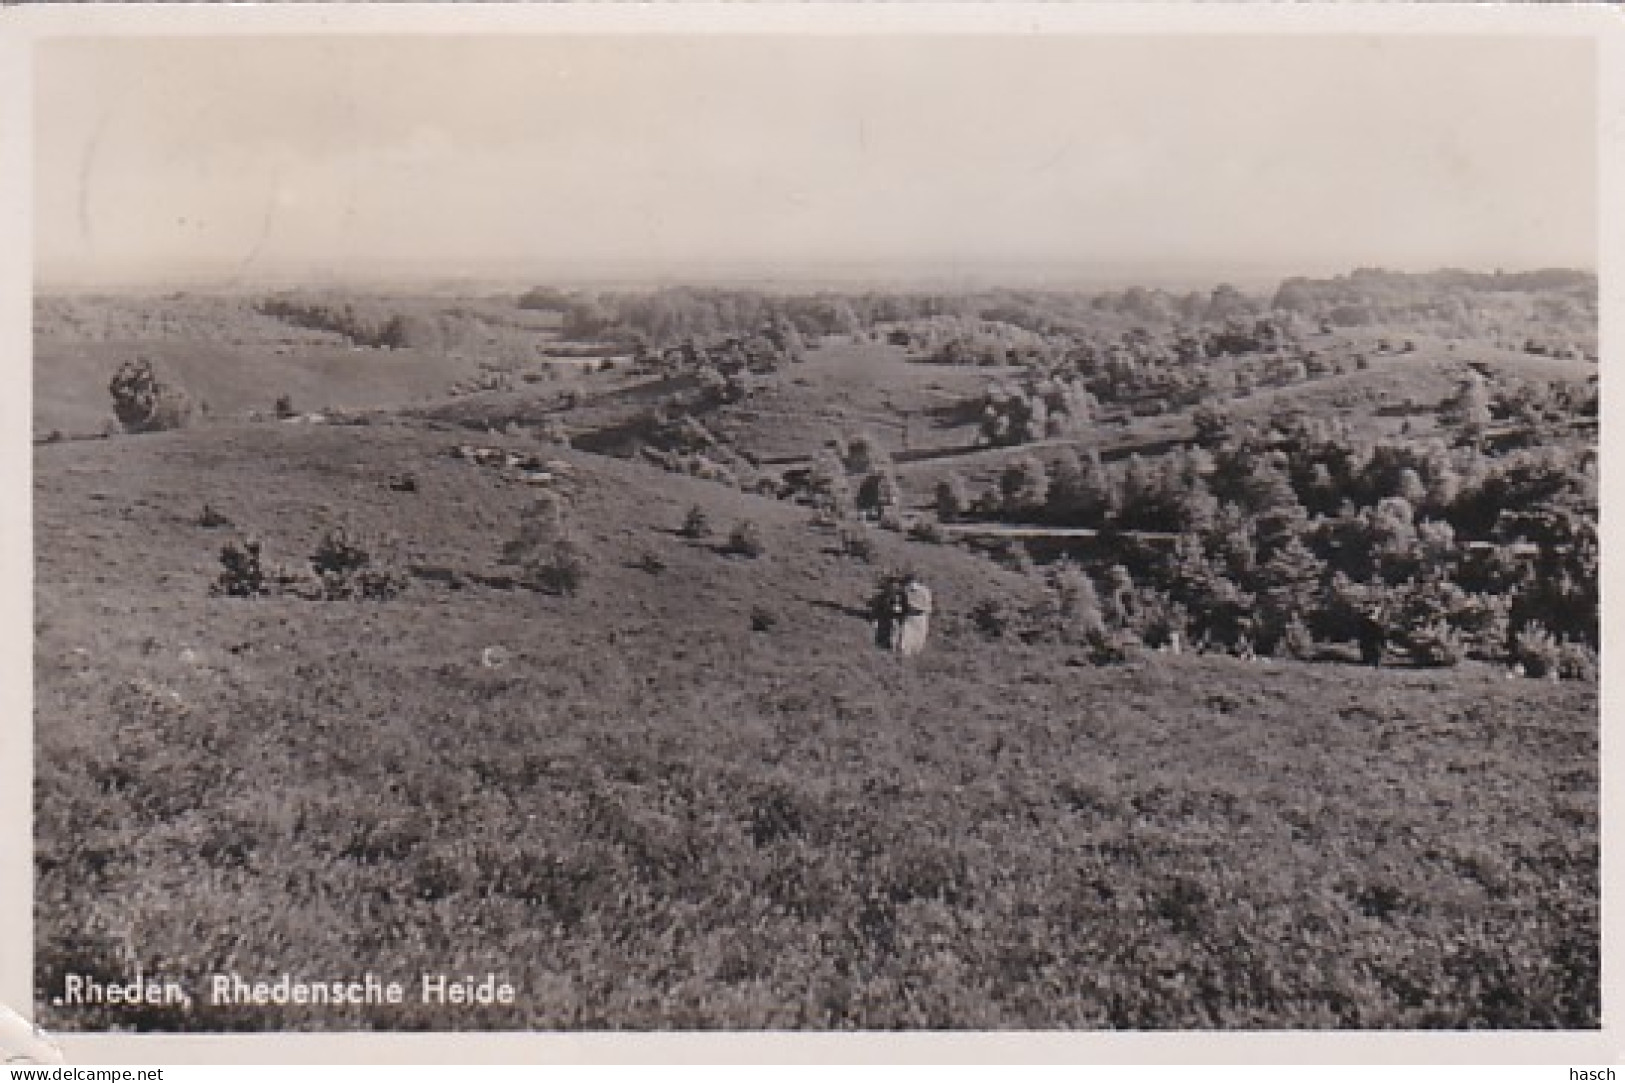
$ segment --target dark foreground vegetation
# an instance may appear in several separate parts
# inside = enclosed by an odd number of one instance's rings
[[[42,1022],[51,1029],[984,1028],[1586,1028],[1600,1025],[1594,281],[1570,275],[1361,274],[1276,292],[786,296],[715,290],[593,294],[544,288],[503,301],[356,300],[61,302],[41,315],[46,349],[133,362],[38,372],[44,406],[67,419],[114,407],[116,438],[70,431],[36,451],[36,979]],[[370,1008],[220,1007],[205,1002],[209,974],[330,980],[372,972],[407,983],[406,1005]],[[866,607],[877,583],[907,567],[930,585],[938,604],[925,654],[906,660],[876,650]],[[445,347],[442,393],[333,403],[268,382],[309,362],[365,388],[391,365],[415,381]],[[68,973],[121,981],[138,970],[188,985],[190,1009],[53,1007]],[[517,1002],[456,1012],[416,1001],[419,974],[505,978]],[[234,378],[199,367],[212,335],[265,363]],[[489,359],[419,339],[485,335]]]

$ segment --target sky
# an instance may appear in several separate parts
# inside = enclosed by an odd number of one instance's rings
[[[1595,266],[1597,221],[1595,62],[1588,40],[1532,37],[814,36],[677,36],[84,38],[47,41],[35,53],[35,245],[40,282],[65,286],[198,279],[233,283],[428,277],[534,278],[775,276],[782,278],[1133,276],[1328,274],[1371,265],[1400,269]]]

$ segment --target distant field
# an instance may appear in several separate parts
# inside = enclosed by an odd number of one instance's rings
[[[210,598],[221,542],[252,531],[274,561],[300,565],[326,523],[346,519],[399,560],[496,577],[501,545],[536,490],[444,454],[455,437],[410,427],[312,428],[261,424],[42,447],[35,454],[37,927],[35,975],[46,1029],[651,1028],[1589,1028],[1599,1026],[1597,689],[1587,682],[1509,681],[1497,666],[1428,671],[1137,653],[1126,665],[1091,666],[1068,647],[981,639],[967,615],[985,596],[1031,597],[1035,584],[958,550],[879,535],[875,566],[839,556],[801,508],[632,464],[561,451],[590,569],[578,598],[419,580],[396,602]],[[133,964],[167,976],[502,973],[520,989],[518,1004],[456,1017],[416,1005],[393,1011],[226,1009],[110,1015],[51,1007],[65,972],[120,976]],[[942,610],[928,652],[911,664],[874,650],[861,607],[878,567],[908,561],[936,588]],[[675,534],[691,505],[705,507],[721,533],[747,516],[761,526],[766,553],[754,561]],[[234,521],[230,529],[198,525],[204,502]],[[773,612],[770,630],[751,631],[753,606]],[[389,486],[401,470],[418,475],[415,493]],[[481,665],[489,646],[510,652],[499,669]],[[903,369],[921,384],[958,375]],[[846,379],[808,363],[809,381]]]
[[[213,342],[160,342],[55,343],[36,343],[34,421],[36,436],[58,431],[66,435],[96,434],[113,413],[107,384],[122,362],[143,356],[155,362],[182,384],[197,403],[206,403],[211,417],[241,417],[254,410],[269,414],[280,395],[289,395],[296,409],[358,408],[442,397],[452,382],[475,371],[473,366],[414,350],[362,350],[344,346],[302,346],[279,352],[269,347],[232,347]]]
[[[509,302],[403,297],[357,299],[363,312],[403,314],[439,329],[447,340],[429,346],[395,349],[359,347],[337,333],[291,325],[257,311],[251,299],[180,295],[169,298],[45,298],[37,305],[34,350],[34,429],[39,438],[57,430],[66,436],[97,434],[112,414],[107,383],[122,362],[143,356],[153,361],[215,417],[241,417],[250,411],[269,412],[278,398],[287,394],[298,411],[391,406],[441,398],[488,366],[515,371],[545,369],[543,348],[558,344],[558,315],[521,310]],[[575,369],[581,361],[558,359],[551,363]]]

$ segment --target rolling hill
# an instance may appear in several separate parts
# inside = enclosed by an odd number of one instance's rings
[[[546,460],[543,480],[449,455],[468,436],[403,417],[362,426],[220,423],[191,431],[40,446],[35,457],[37,827],[36,980],[47,1029],[271,1029],[1016,1028],[1569,1028],[1598,1026],[1597,688],[1506,679],[1500,668],[1469,663],[1447,673],[1136,652],[1120,665],[1094,665],[1077,647],[985,637],[970,615],[982,601],[1033,602],[1042,585],[958,550],[877,531],[874,565],[844,557],[807,509],[633,463],[491,435],[479,442]],[[271,980],[280,975],[501,975],[519,990],[518,1002],[451,1013],[413,1000],[396,1008],[226,1007],[204,1001],[208,974]],[[400,598],[371,602],[211,596],[222,544],[252,534],[270,562],[300,569],[326,529],[342,522],[386,565],[414,575]],[[516,588],[501,553],[527,506],[548,489],[567,499],[587,571],[574,597]],[[941,606],[926,653],[907,661],[875,649],[863,606],[880,568],[917,567]],[[50,1005],[67,972],[118,977],[133,963],[195,989],[193,1005],[113,1014]],[[765,551],[754,559],[725,552],[728,529],[743,519],[759,526]],[[718,529],[711,539],[683,538],[677,529],[696,504]],[[244,402],[283,382],[233,383]]]

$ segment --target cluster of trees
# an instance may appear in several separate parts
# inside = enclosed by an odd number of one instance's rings
[[[1094,417],[1098,404],[1081,381],[1063,376],[1030,376],[1017,383],[998,382],[989,386],[982,395],[979,439],[992,446],[1012,446],[1044,439],[1081,434]]]
[[[659,349],[640,346],[634,358],[634,368],[639,371],[675,375],[691,373],[710,383],[736,378],[747,374],[766,375],[777,371],[784,366],[805,361],[806,349],[803,336],[786,320],[764,324],[749,333],[719,336],[710,340],[691,339]],[[743,393],[743,386],[732,389],[729,400]]]
[[[120,364],[110,381],[109,389],[117,422],[128,433],[157,432],[185,427],[192,418],[194,407],[191,397],[177,382],[158,373],[149,359],[139,358]]]
[[[274,296],[260,301],[256,309],[263,314],[304,329],[325,331],[340,335],[355,345],[374,348],[445,348],[452,336],[441,319],[391,312],[371,312],[360,309],[352,302],[332,303],[289,296]]]
[[[644,459],[670,472],[684,474],[736,488],[749,489],[759,483],[760,477],[752,464],[696,418],[680,413],[656,410],[649,416],[639,452]]]
[[[837,294],[779,295],[750,290],[689,287],[676,287],[644,292],[571,293],[544,287],[529,291],[518,300],[522,308],[562,313],[565,337],[591,339],[609,338],[638,344],[655,351],[687,343],[756,335],[763,327],[773,327],[805,337],[860,333],[865,325],[846,296]]]
[[[877,520],[886,525],[900,528],[901,488],[894,461],[882,442],[873,433],[861,432],[856,434],[839,436],[829,442],[814,459],[807,483],[815,506],[832,518],[843,519],[854,517]]]
[[[1274,311],[1298,315],[1327,326],[1406,326],[1465,335],[1508,334],[1525,327],[1538,326],[1543,336],[1595,345],[1597,320],[1597,277],[1587,272],[1554,269],[1520,273],[1477,273],[1448,269],[1426,274],[1408,274],[1363,267],[1349,274],[1328,279],[1290,278],[1281,284],[1270,303]]]
[[[724,288],[674,287],[651,291],[583,293],[539,286],[519,297],[521,308],[561,313],[568,335],[591,338],[609,334],[633,336],[656,348],[689,340],[750,333],[767,323],[787,322],[805,337],[904,334],[915,344],[954,363],[1008,363],[999,350],[1047,349],[1079,337],[1103,333],[1114,336],[1134,329],[1155,332],[1225,326],[1270,315],[1267,299],[1223,283],[1212,291],[1177,294],[1139,287],[1103,293],[1051,290],[990,290],[959,293],[854,291],[850,292],[772,293]]]
[[[1426,661],[1449,662],[1469,651],[1493,658],[1517,657],[1519,638],[1592,651],[1598,643],[1596,459],[1589,449],[1548,445],[1492,457],[1469,445],[1372,443],[1356,440],[1336,421],[1285,418],[1265,431],[1243,427],[1226,432],[1212,449],[1190,446],[1153,463],[1136,457],[1108,466],[1094,453],[1067,451],[1049,463],[1029,455],[1013,460],[983,492],[973,496],[952,476],[937,487],[937,511],[944,520],[985,518],[1105,530],[1136,590],[1132,611],[1142,614],[1145,630],[1172,629],[1219,645],[1302,650],[1309,642],[1358,638],[1364,622],[1377,621],[1388,637]]]
[[[1063,356],[1071,340],[1063,335],[1036,331],[1001,320],[964,316],[941,315],[914,321],[887,330],[884,337],[892,344],[906,346],[922,361],[933,364],[991,367],[1022,365],[1047,367]]]
[[[926,291],[883,293],[874,291],[786,293],[681,286],[650,291],[584,293],[539,286],[520,297],[520,307],[561,313],[567,337],[642,343],[656,350],[687,341],[752,334],[765,325],[789,324],[802,336],[873,336],[918,348],[922,356],[941,363],[999,365],[1050,361],[1076,351],[1098,351],[1137,335],[1174,361],[1279,350],[1288,341],[1337,326],[1385,326],[1454,333],[1509,334],[1538,325],[1548,337],[1594,345],[1597,298],[1596,275],[1566,271],[1479,275],[1451,270],[1418,275],[1363,269],[1333,279],[1292,278],[1269,295],[1222,283],[1210,290],[1179,292],[1139,286],[1102,292],[1003,289],[950,294]]]
[[[355,600],[386,601],[399,597],[409,586],[409,575],[373,549],[375,545],[343,525],[327,529],[308,558],[310,573],[265,564],[262,543],[253,537],[227,542],[218,553],[222,569],[209,590],[214,596],[253,598],[281,595],[323,601]],[[230,522],[206,505],[200,526],[226,525]]]

